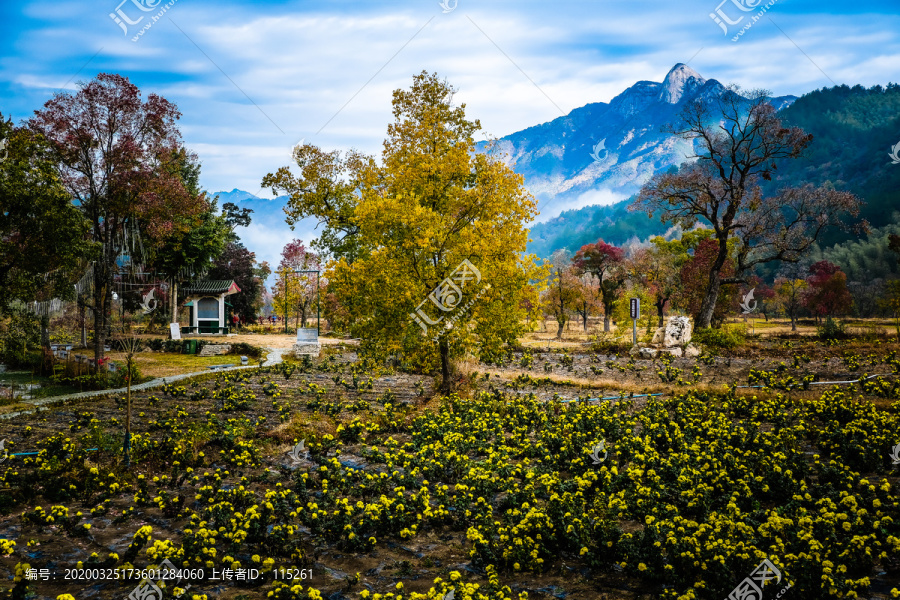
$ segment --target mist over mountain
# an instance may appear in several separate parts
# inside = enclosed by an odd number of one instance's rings
[[[576,209],[591,205],[611,204],[635,194],[652,175],[682,163],[695,153],[692,143],[661,131],[666,124],[677,122],[679,114],[685,104],[699,100],[711,100],[730,92],[717,79],[706,79],[685,64],[678,63],[672,68],[661,82],[639,81],[608,102],[591,103],[573,110],[568,115],[500,138],[491,150],[524,177],[526,186],[539,200],[542,213],[537,221],[546,221],[566,209]],[[778,110],[796,101],[796,96],[782,96],[770,100]],[[479,142],[477,151],[487,152],[490,142]]]

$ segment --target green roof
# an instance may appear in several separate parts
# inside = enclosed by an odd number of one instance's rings
[[[233,294],[241,291],[233,280],[203,280],[186,287],[185,293],[190,295],[209,294]]]

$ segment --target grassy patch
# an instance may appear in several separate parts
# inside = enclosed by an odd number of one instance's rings
[[[150,378],[168,377],[179,374],[205,371],[210,366],[228,364],[240,365],[240,357],[236,355],[204,356],[174,353],[148,352],[142,352],[134,355],[134,361],[143,377]],[[106,355],[121,366],[126,364],[126,354],[122,352],[111,352]]]

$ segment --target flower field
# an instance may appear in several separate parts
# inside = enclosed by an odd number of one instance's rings
[[[811,346],[774,347],[746,364],[711,356],[655,363],[612,356],[527,352],[465,376],[459,395],[432,396],[432,379],[373,368],[346,348],[312,364],[287,363],[273,368],[220,373],[135,396],[131,467],[122,464],[124,403],[120,397],[72,404],[0,421],[7,457],[0,467],[0,561],[6,598],[127,598],[157,568],[175,568],[177,576],[148,578],[164,598],[414,598],[727,599],[731,593],[767,558],[781,574],[763,587],[763,598],[797,598],[900,598],[900,469],[890,456],[900,439],[900,361],[893,346],[860,349]],[[810,385],[843,376],[864,381],[840,386]]]

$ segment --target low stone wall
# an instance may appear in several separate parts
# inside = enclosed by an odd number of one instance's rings
[[[231,349],[232,346],[229,344],[205,344],[199,352],[199,356],[214,356],[227,354]]]

